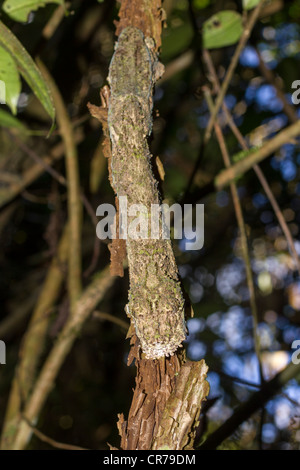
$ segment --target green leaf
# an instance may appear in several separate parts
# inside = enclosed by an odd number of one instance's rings
[[[43,7],[47,4],[52,3],[60,4],[64,4],[64,0],[5,0],[2,8],[10,17],[16,21],[23,22],[27,22],[29,13],[32,11],[36,10],[41,7]]]
[[[249,10],[253,8],[259,4],[261,0],[243,0],[243,9],[245,10]]]
[[[15,128],[23,132],[26,132],[26,128],[18,119],[13,116],[8,112],[0,108],[0,125],[7,128]]]
[[[55,111],[50,90],[40,71],[31,57],[19,41],[7,27],[0,21],[0,44],[13,58],[17,66],[19,71],[43,106],[54,122]]]
[[[210,0],[193,0],[193,4],[194,8],[199,9],[203,9],[207,7],[211,3]]]
[[[16,64],[11,55],[4,48],[0,46],[0,78],[4,83],[4,87],[5,85],[3,100],[10,108],[14,115],[17,111],[17,104],[19,96],[21,89],[21,82]]]
[[[223,47],[231,45],[237,42],[242,34],[243,30],[242,19],[241,15],[234,11],[225,10],[216,14],[211,17],[204,23],[203,28],[203,42],[204,48],[210,49]]]

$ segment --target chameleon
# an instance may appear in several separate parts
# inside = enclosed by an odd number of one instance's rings
[[[118,197],[127,196],[128,209],[131,204],[143,204],[151,214],[151,204],[160,204],[160,199],[157,184],[152,171],[151,158],[148,142],[152,127],[153,86],[163,72],[163,66],[158,62],[154,41],[150,38],[145,38],[141,30],[134,27],[125,27],[118,38],[109,69],[108,81],[110,85],[110,93],[108,109],[108,126],[111,143],[112,156],[111,161],[111,175],[113,188]],[[147,359],[156,359],[166,356],[173,355],[186,337],[185,308],[177,267],[170,239],[154,239],[148,238],[140,238],[134,239],[127,237],[126,243],[128,259],[129,277],[129,299],[126,309],[127,315],[131,318],[143,352]],[[130,214],[127,218],[130,224]]]

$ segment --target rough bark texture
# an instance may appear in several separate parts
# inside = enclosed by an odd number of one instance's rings
[[[164,409],[154,441],[152,445],[152,450],[185,450],[192,449],[195,437],[196,429],[199,424],[199,420],[202,402],[207,396],[209,392],[209,386],[206,380],[205,381],[208,368],[203,360],[198,362],[188,362],[183,365],[176,380],[175,388],[168,400]]]
[[[120,20],[116,24],[116,33],[118,37],[123,29],[129,26],[133,26],[139,29],[144,33],[145,37],[150,37],[154,39],[156,51],[161,45],[161,40],[162,22],[164,19],[164,12],[161,6],[162,0],[122,0],[119,14]]]
[[[131,338],[131,349],[128,360],[128,366],[134,361],[137,368],[136,385],[127,421],[125,421],[123,414],[119,415],[118,427],[121,438],[121,448],[125,450],[147,450],[165,445],[172,449],[187,448],[193,444],[194,430],[198,422],[202,402],[208,394],[208,385],[205,380],[207,368],[204,362],[182,365],[185,361],[185,352],[178,347],[186,335],[184,316],[184,302],[180,287],[177,268],[170,240],[127,240],[127,246],[130,280],[129,305],[127,311],[131,319],[131,327],[127,336]],[[119,38],[110,68],[109,79],[111,87],[108,117],[105,102],[100,108],[90,105],[90,112],[102,122],[105,134],[107,127],[107,118],[112,145],[112,154],[109,159],[110,182],[118,196],[127,196],[129,204],[144,204],[149,211],[150,205],[160,203],[157,185],[152,173],[147,139],[152,129],[152,95],[154,83],[162,72],[157,59],[157,53],[160,45],[163,14],[160,0],[122,0],[117,31]],[[168,413],[174,413],[175,421],[171,418]],[[142,354],[141,347],[146,354]]]
[[[108,124],[112,146],[111,173],[113,187],[119,197],[126,197],[128,206],[127,214],[129,228],[133,218],[129,211],[133,204],[142,204],[146,209],[145,222],[149,227],[145,239],[133,239],[131,234],[127,234],[127,248],[130,282],[129,301],[127,313],[133,320],[137,335],[147,359],[155,359],[173,354],[181,344],[186,336],[184,313],[184,302],[179,280],[177,268],[170,239],[150,239],[150,218],[152,205],[160,203],[157,185],[151,169],[150,154],[147,141],[152,129],[152,92],[154,84],[161,74],[162,68],[158,62],[153,40],[145,37],[141,31],[134,27],[125,27],[120,35],[110,66],[108,79],[111,87],[111,93],[109,101]],[[162,228],[160,214],[160,236]]]
[[[199,362],[187,362],[181,366],[185,354],[178,357],[178,353],[169,358],[163,358],[151,361],[139,358],[134,335],[131,342],[135,345],[132,349],[129,362],[135,358],[137,367],[136,386],[127,422],[124,418],[123,414],[119,415],[118,427],[121,438],[121,448],[125,450],[185,450],[192,449],[200,415],[202,403],[206,398],[209,392],[209,387],[206,377],[208,368],[203,360]]]
[[[138,350],[138,344],[134,334],[132,338],[133,347],[130,354],[129,363],[135,358],[137,368],[136,385],[129,414],[126,422],[123,415],[119,415],[118,429],[121,436],[121,448],[125,450],[147,450],[151,449],[153,438],[157,433],[161,415],[162,415],[170,395],[174,390],[176,377],[180,369],[180,360],[176,354],[168,358],[163,358],[155,360],[151,360],[141,359]]]

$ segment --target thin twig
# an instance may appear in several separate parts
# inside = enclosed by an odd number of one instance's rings
[[[287,393],[283,392],[280,394],[285,398],[292,404],[297,407],[300,408],[300,402],[298,402],[290,397],[289,396]]]
[[[71,5],[71,2],[65,2],[64,5],[59,5],[55,10],[50,18],[44,27],[42,31],[42,35],[44,39],[49,40],[51,38],[61,22],[64,18],[66,14],[66,12]]]
[[[90,263],[89,265],[83,273],[84,278],[88,278],[95,270],[96,269],[100,253],[100,239],[96,236],[95,235],[94,242],[93,251]]]
[[[35,384],[34,389],[26,404],[23,414],[30,422],[36,422],[38,417],[53,386],[58,373],[64,361],[71,349],[76,339],[80,333],[84,323],[100,301],[104,296],[108,289],[113,284],[115,277],[110,276],[109,267],[106,267],[91,283],[82,294],[80,298],[75,304],[74,313],[69,319],[63,328],[58,337],[43,366]],[[25,448],[31,433],[31,427],[24,421],[19,424],[13,444],[10,448],[16,450],[21,450]],[[9,428],[7,432],[12,431]]]
[[[253,388],[260,389],[262,385],[247,381],[238,377],[232,376],[228,374],[221,370],[213,368],[210,368],[210,371],[215,372],[219,375],[223,377],[228,380],[232,381],[238,384],[239,385],[241,385]]]
[[[300,261],[294,242],[292,235],[277,202],[267,181],[263,174],[262,170],[258,165],[254,165],[253,169],[256,173],[269,200],[272,206],[279,223],[283,232],[285,236],[297,269],[300,274]]]
[[[82,206],[80,196],[81,192],[80,187],[77,150],[74,138],[73,128],[62,97],[51,75],[43,63],[39,59],[38,64],[41,71],[48,82],[53,97],[57,120],[65,146],[66,169],[68,184],[68,214],[70,227],[70,231],[68,267],[68,286],[71,315],[73,311],[76,301],[80,295],[82,287],[81,280],[82,273],[81,272],[82,257],[81,246],[82,216]]]
[[[36,302],[39,289],[38,287],[32,294],[25,299],[17,306],[12,309],[9,313],[0,323],[0,336],[1,340],[8,341],[12,339],[16,333],[22,331],[26,323],[27,317],[29,317]]]
[[[157,87],[160,86],[165,82],[171,79],[173,76],[189,67],[193,63],[195,55],[193,51],[192,50],[188,50],[167,64],[165,68],[165,71],[163,75],[158,81],[156,85]]]
[[[46,161],[42,158],[34,151],[19,137],[8,129],[6,131],[10,138],[15,141],[19,148],[33,160],[37,163],[56,180],[62,185],[67,186],[67,182],[64,176],[57,171]]]
[[[93,314],[93,317],[100,320],[106,320],[116,324],[126,331],[128,331],[130,324],[123,320],[113,315],[106,312],[99,311],[95,311]]]
[[[59,143],[50,150],[49,154],[43,157],[40,157],[43,162],[43,164],[39,163],[32,166],[27,170],[20,176],[19,181],[12,183],[4,190],[0,192],[0,208],[2,207],[11,201],[17,196],[28,186],[34,182],[44,171],[44,164],[51,165],[56,161],[60,159],[64,154],[64,145],[61,143]],[[83,139],[83,135],[81,131],[78,131],[75,135],[76,143],[80,143]],[[14,138],[16,137],[14,134]]]
[[[248,247],[246,229],[241,206],[236,185],[233,181],[230,186],[234,207],[239,228],[241,240],[241,248],[245,265],[247,282],[248,286],[253,323],[253,336],[255,352],[257,357],[259,368],[261,384],[264,382],[259,338],[258,331],[258,317],[255,296],[255,292],[250,259]],[[231,163],[224,137],[217,118],[214,125],[215,132],[220,148],[224,163],[226,168],[230,168]],[[207,103],[210,110],[213,111],[213,105],[209,90],[206,87],[204,90]]]
[[[251,397],[246,402],[241,404],[235,411],[231,417],[220,426],[217,430],[210,434],[204,443],[200,447],[201,450],[210,449],[215,449],[226,439],[245,421],[251,417],[251,415],[257,411],[282,389],[282,387],[288,383],[292,379],[300,376],[300,364],[296,365],[290,362],[287,367],[280,372],[272,379],[264,384],[260,390],[253,393]]]
[[[192,0],[188,0],[188,8],[191,26],[192,26],[194,34],[193,35],[193,47],[194,51],[193,55],[196,57],[199,70],[202,76],[205,76],[205,72],[203,64],[202,53],[203,48],[202,43],[202,36],[199,30],[195,13],[192,2]],[[186,200],[188,196],[196,175],[204,158],[207,143],[209,139],[201,138],[201,142],[197,157],[191,173],[189,177],[187,185],[184,193],[182,199],[182,201]]]
[[[45,169],[55,180],[65,187],[68,187],[68,182],[64,176],[56,170],[52,168],[50,164],[49,164],[43,159],[17,136],[8,131],[9,135],[17,142],[19,148],[26,154]],[[100,252],[100,240],[96,235],[95,237],[94,248],[90,265],[84,273],[84,277],[88,277],[92,273],[96,267]],[[85,194],[80,190],[80,197],[83,204],[94,226],[96,226],[98,222],[95,212],[93,208]]]
[[[22,418],[30,427],[34,435],[40,440],[47,443],[52,447],[64,450],[90,450],[85,448],[77,446],[59,442],[47,436],[39,430],[24,416],[22,416]]]
[[[36,376],[36,370],[40,360],[45,344],[46,338],[51,316],[46,314],[54,304],[60,291],[62,283],[64,278],[64,274],[61,269],[61,263],[66,262],[68,251],[69,240],[68,227],[66,226],[60,241],[58,251],[58,255],[54,257],[50,266],[40,294],[21,345],[18,362],[10,393],[3,428],[2,435],[1,448],[9,448],[16,430],[12,425],[18,421],[21,408],[21,397],[23,401],[27,399],[34,383]],[[14,429],[14,432],[8,432],[9,429]]]
[[[205,133],[204,140],[206,143],[210,138],[211,134],[215,120],[223,102],[228,88],[230,84],[232,77],[238,63],[240,55],[244,48],[247,42],[253,28],[258,18],[264,2],[266,0],[261,0],[260,2],[252,12],[248,21],[244,28],[242,35],[236,48],[227,71],[219,93],[216,100],[213,113],[212,113]]]
[[[278,97],[282,103],[284,112],[289,119],[290,123],[294,123],[298,121],[297,113],[295,109],[287,100],[285,93],[279,85],[278,81],[271,70],[267,67],[258,49],[256,47],[256,52],[258,56],[259,60],[259,68],[266,81],[270,83],[275,89]]]
[[[244,31],[241,37],[238,45],[233,56],[218,95],[213,113],[211,114],[209,122],[204,134],[204,138],[202,139],[197,159],[187,185],[187,188],[183,197],[183,201],[187,196],[192,185],[193,181],[203,159],[206,146],[211,136],[211,132],[213,128],[214,122],[225,97],[228,88],[242,51],[245,46],[260,12],[264,0],[262,0],[251,14],[248,24],[245,26]],[[191,2],[189,2],[189,11],[195,39],[199,36],[197,24]],[[199,46],[199,40],[195,42],[196,55],[201,57],[201,49]],[[202,56],[198,62],[201,73],[203,73],[202,66]]]
[[[19,148],[39,165],[54,178],[58,182],[65,187],[68,187],[68,182],[64,176],[56,170],[52,168],[50,164],[48,164],[48,160],[42,158],[32,149],[26,144],[17,136],[8,131],[7,131],[13,140],[17,143]],[[81,190],[80,193],[80,197],[88,215],[90,216],[90,218],[94,225],[96,225],[98,221],[94,210],[86,196]]]
[[[260,162],[277,150],[283,145],[289,142],[300,134],[300,119],[299,121],[291,125],[283,130],[256,150],[250,149],[248,154],[244,158],[218,174],[215,179],[215,186],[218,190],[222,189],[229,184],[235,179],[241,176],[249,170],[253,168],[254,165]],[[235,156],[231,157],[234,161]]]
[[[267,180],[258,164],[254,164],[253,168],[268,198],[284,234],[298,270],[300,273],[300,260],[290,231],[274,195]],[[236,137],[242,149],[247,151],[249,148],[245,139],[237,127],[226,104],[223,101],[222,107],[226,117],[229,126]],[[204,49],[203,53],[203,57],[208,69],[212,81],[217,90],[220,90],[220,84],[210,55],[208,51]],[[289,116],[293,116],[291,112]]]

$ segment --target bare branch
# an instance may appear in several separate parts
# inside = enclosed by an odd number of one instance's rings
[[[283,145],[289,142],[300,134],[300,119],[299,121],[291,125],[283,130],[270,140],[257,149],[250,149],[248,154],[241,160],[234,164],[229,168],[222,171],[215,177],[215,187],[219,190],[231,183],[235,179],[241,176],[254,166],[256,164],[260,162],[277,150]],[[234,161],[235,156],[231,157]]]

